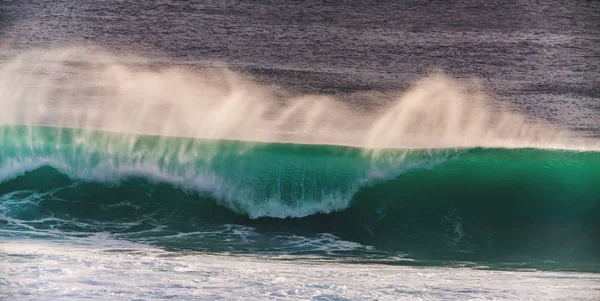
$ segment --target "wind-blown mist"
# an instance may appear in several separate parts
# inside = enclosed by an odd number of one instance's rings
[[[383,106],[353,106],[331,96],[315,95],[294,95],[279,88],[261,85],[244,76],[224,68],[195,69],[176,67],[153,67],[147,59],[130,57],[125,59],[97,49],[80,48],[44,49],[25,52],[4,62],[0,68],[0,124],[51,125],[55,126],[98,129],[117,132],[234,140],[344,145],[368,148],[413,148],[484,147],[518,148],[597,149],[599,142],[581,138],[572,133],[508,110],[489,97],[475,81],[457,80],[439,73],[423,77],[405,91],[399,92],[394,101]],[[375,97],[364,93],[366,100]]]

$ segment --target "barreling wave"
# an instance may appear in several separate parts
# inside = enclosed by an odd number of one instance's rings
[[[224,251],[265,249],[271,250],[290,245],[293,250],[321,249],[324,241],[335,249],[383,250],[419,254],[419,258],[449,259],[498,258],[526,255],[565,262],[600,259],[600,143],[594,139],[503,108],[474,85],[436,74],[418,81],[392,103],[373,105],[379,101],[368,94],[362,108],[329,96],[297,95],[259,85],[228,70],[203,69],[197,72],[176,68],[163,70],[123,63],[114,56],[93,50],[81,51],[67,50],[25,53],[0,67],[0,235],[53,235],[57,233],[91,234],[105,231],[124,238],[176,246]],[[275,233],[258,242],[256,233]],[[299,237],[316,237],[316,243],[308,243]]]
[[[268,232],[282,232],[312,235],[325,232],[334,234],[346,240],[386,250],[398,250],[429,254],[431,258],[456,258],[448,254],[485,254],[526,250],[563,259],[597,258],[600,250],[600,153],[595,151],[466,148],[425,150],[413,149],[371,150],[339,146],[263,143],[140,135],[68,128],[25,126],[5,126],[0,128],[0,189],[2,214],[9,224],[66,231],[132,233],[127,239],[164,236],[178,246],[187,246],[207,241],[205,237],[193,239],[180,233],[199,231],[207,234],[206,226],[242,224]],[[229,227],[218,231],[233,232]],[[273,239],[263,243],[271,246]]]
[[[354,194],[363,187],[394,178],[405,171],[415,168],[426,168],[444,161],[461,152],[449,150],[392,150],[372,152],[351,147],[248,142],[140,135],[78,129],[50,127],[5,126],[0,128],[0,139],[3,143],[0,152],[0,181],[5,181],[44,166],[49,166],[72,179],[117,184],[126,178],[137,177],[158,183],[167,183],[186,191],[214,197],[218,202],[234,211],[255,217],[301,217],[317,213],[326,213],[347,208]]]

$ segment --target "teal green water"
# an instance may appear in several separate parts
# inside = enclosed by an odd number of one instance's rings
[[[383,150],[378,152],[350,147],[208,140],[126,134],[48,127],[0,126],[0,236],[52,237],[107,232],[119,238],[150,243],[166,247],[214,252],[245,252],[263,254],[320,254],[352,257],[358,260],[377,259],[384,264],[444,264],[448,262],[501,263],[516,267],[538,266],[561,269],[595,270],[600,259],[600,153],[531,149],[491,149]],[[416,261],[393,260],[399,256]]]

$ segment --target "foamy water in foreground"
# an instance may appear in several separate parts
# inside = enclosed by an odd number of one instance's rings
[[[320,300],[429,300],[433,299],[460,300],[474,299],[481,300],[551,299],[556,300],[598,300],[600,296],[600,274],[532,271],[497,271],[462,268],[415,267],[342,263],[306,258],[287,257],[266,259],[252,256],[211,255],[196,253],[173,253],[149,246],[114,240],[105,235],[100,234],[87,239],[63,241],[51,241],[11,239],[0,242],[0,289],[0,300],[21,300],[154,300],[163,299],[186,300],[213,300],[217,299],[256,300],[305,299]]]

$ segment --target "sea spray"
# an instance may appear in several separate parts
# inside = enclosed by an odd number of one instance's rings
[[[191,69],[182,67],[157,67],[140,58],[123,58],[89,47],[35,50],[22,53],[3,63],[0,69],[0,124],[52,125],[64,127],[87,128],[118,132],[214,139],[344,145],[371,148],[509,147],[513,148],[528,147],[564,149],[598,149],[598,141],[582,138],[575,134],[505,108],[486,94],[481,86],[474,81],[456,80],[442,74],[434,74],[417,81],[407,90],[391,98],[395,100],[381,108],[371,108],[367,100],[362,106],[352,105],[332,96],[318,95],[295,95],[280,88],[261,85],[226,68]],[[363,92],[365,99],[375,98]]]

